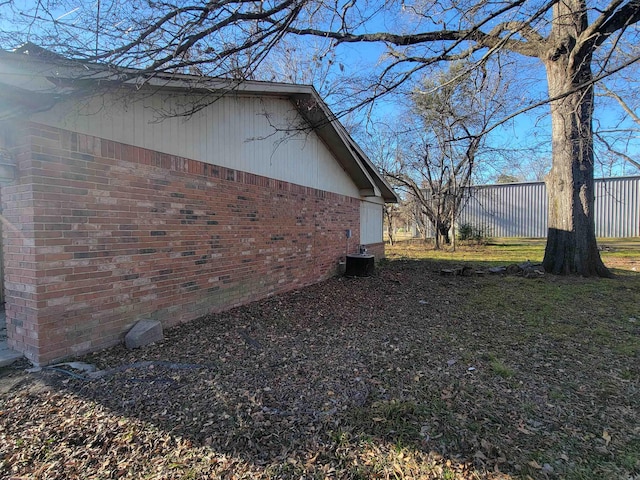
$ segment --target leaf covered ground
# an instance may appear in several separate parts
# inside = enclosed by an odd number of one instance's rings
[[[0,477],[39,479],[104,478],[288,478],[589,479],[640,479],[640,274],[620,269],[615,279],[502,276],[444,277],[438,273],[452,262],[416,258],[410,252],[394,247],[388,260],[369,278],[335,278],[308,288],[274,297],[168,330],[163,343],[132,351],[118,347],[80,358],[104,371],[103,377],[89,380],[83,372],[46,369],[36,373],[24,373],[25,365],[0,371]]]

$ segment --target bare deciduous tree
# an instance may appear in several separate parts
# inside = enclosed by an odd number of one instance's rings
[[[390,245],[394,246],[395,242],[395,236],[396,220],[398,216],[399,212],[399,206],[396,204],[385,204],[383,207],[384,219],[387,229],[387,233]]]
[[[414,93],[414,114],[418,124],[403,135],[398,135],[396,156],[391,156],[381,166],[383,172],[396,186],[411,195],[419,206],[420,211],[431,224],[435,233],[435,247],[440,248],[442,243],[451,243],[454,239],[450,233],[460,210],[466,189],[471,183],[476,161],[486,145],[486,128],[498,117],[504,115],[506,104],[503,87],[497,74],[481,70],[470,69],[466,62],[453,62],[448,70],[431,79],[425,79]]]

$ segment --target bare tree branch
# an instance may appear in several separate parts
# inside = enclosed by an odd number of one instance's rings
[[[635,167],[640,169],[640,163],[632,158],[626,153],[616,149],[612,147],[605,137],[598,132],[594,132],[594,134],[598,139],[598,140],[604,144],[608,151],[623,159]]]
[[[634,122],[640,126],[640,118],[622,98],[615,92],[606,87],[603,83],[598,86],[606,93],[604,95],[616,100],[623,109],[631,118]]]

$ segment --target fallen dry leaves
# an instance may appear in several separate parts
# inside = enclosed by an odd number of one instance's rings
[[[106,372],[101,378],[83,379],[50,369],[28,375],[21,370],[5,370],[0,378],[0,477],[37,479],[106,478],[410,478],[479,479],[628,478],[640,475],[640,444],[638,358],[590,344],[587,331],[552,335],[524,323],[526,304],[521,317],[501,310],[469,311],[468,293],[493,281],[493,288],[528,288],[527,282],[549,282],[554,280],[513,278],[507,286],[488,278],[444,278],[438,275],[441,265],[397,259],[367,278],[337,278],[169,330],[163,343],[135,351],[118,347],[82,358]],[[573,322],[571,315],[556,321]]]

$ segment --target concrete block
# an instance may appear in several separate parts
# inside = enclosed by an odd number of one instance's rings
[[[163,333],[162,324],[156,320],[144,319],[146,320],[141,320],[134,325],[125,337],[125,344],[127,348],[132,349],[147,345],[151,343],[161,341],[163,338]]]

